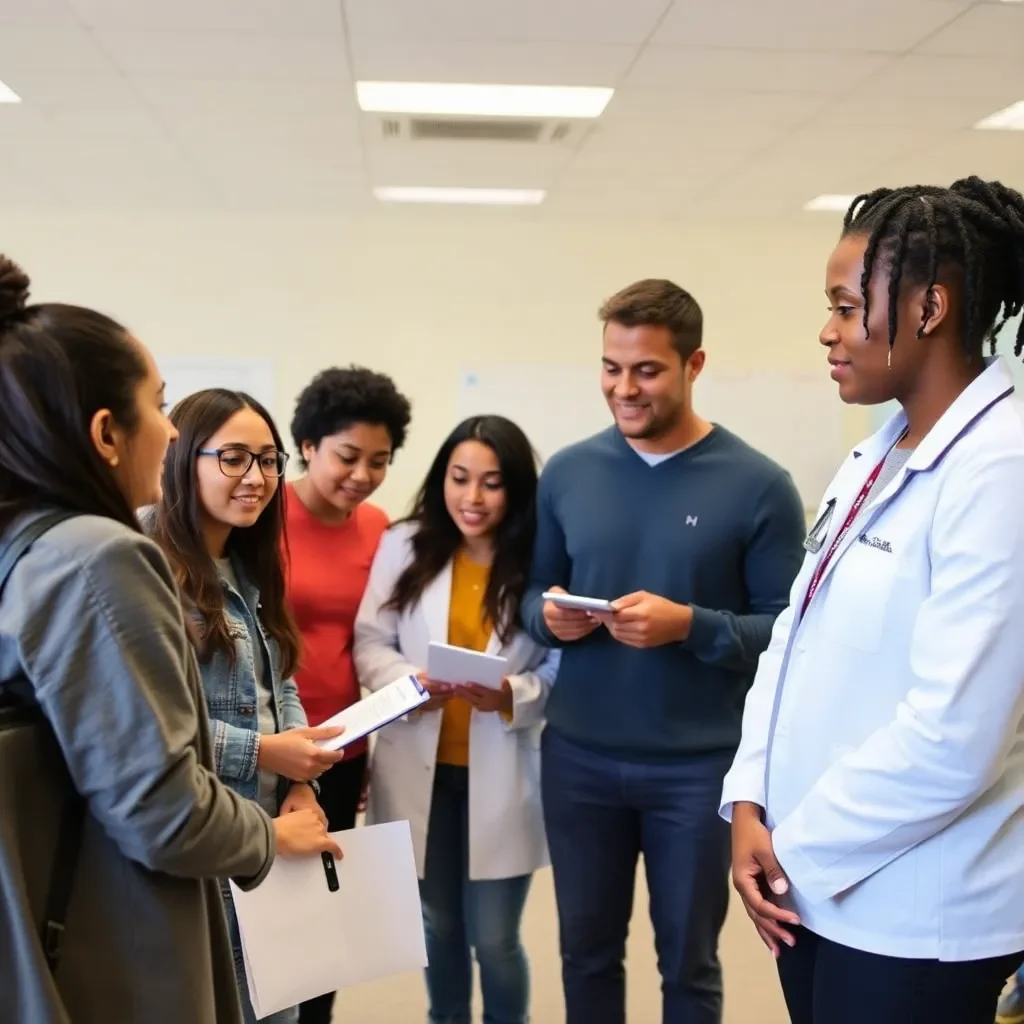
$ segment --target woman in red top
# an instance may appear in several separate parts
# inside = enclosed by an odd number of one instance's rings
[[[404,443],[410,419],[410,404],[387,376],[362,368],[332,368],[319,373],[300,395],[290,429],[305,474],[287,489],[287,594],[302,637],[302,658],[295,682],[310,725],[314,726],[359,700],[360,691],[352,656],[353,627],[378,543],[389,522],[386,512],[366,501],[382,483],[395,453]],[[319,800],[326,814],[330,832],[354,827],[367,770],[366,742],[348,746],[345,759],[319,777]],[[300,1024],[330,1024],[334,995],[329,994],[301,1004]]]

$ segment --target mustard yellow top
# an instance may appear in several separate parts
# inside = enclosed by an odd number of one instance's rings
[[[472,562],[461,550],[454,556],[449,607],[448,643],[475,651],[485,652],[492,630],[482,606],[489,577],[490,567]],[[469,766],[469,734],[472,706],[461,697],[453,697],[443,707],[437,759],[439,763],[462,766]]]

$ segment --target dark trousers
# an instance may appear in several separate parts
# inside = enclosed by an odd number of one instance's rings
[[[802,928],[796,930],[796,948],[784,947],[777,966],[792,1024],[979,1024],[993,1024],[999,996],[1007,978],[1020,966],[1024,953],[974,961],[950,962],[881,956],[842,946]]]
[[[367,755],[363,754],[355,758],[343,760],[326,771],[318,780],[320,791],[318,799],[328,819],[328,830],[333,832],[354,828],[367,765]],[[300,1004],[299,1013],[300,1024],[331,1024],[335,993],[328,993]]]
[[[625,1024],[625,952],[639,854],[643,854],[663,998],[662,1024],[720,1024],[722,1017],[722,977],[716,946],[727,910],[730,857],[730,827],[717,815],[722,783],[733,756],[728,752],[695,756],[666,763],[625,762],[583,749],[548,727],[542,738],[542,794],[558,909],[566,1024]]]

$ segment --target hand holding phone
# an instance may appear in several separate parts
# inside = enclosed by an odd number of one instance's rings
[[[600,611],[611,611],[610,602],[593,599],[580,598],[569,594],[561,587],[552,587],[542,595],[544,600],[543,615],[546,625],[558,640],[567,643],[581,639],[593,632],[600,624],[594,613]],[[581,599],[588,607],[580,607]]]

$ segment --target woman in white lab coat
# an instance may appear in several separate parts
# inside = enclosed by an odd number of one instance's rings
[[[723,790],[723,813],[733,821],[733,880],[761,937],[775,955],[793,1024],[992,1024],[1002,983],[1024,957],[1024,541],[1024,424],[1009,368],[1001,358],[984,356],[996,322],[1020,312],[1024,295],[1024,197],[1007,187],[970,178],[950,186],[877,190],[854,202],[825,274],[831,314],[821,336],[841,399],[852,404],[898,402],[902,409],[848,458],[828,490],[807,541],[808,554],[761,663],[745,709],[741,744]]]
[[[548,862],[539,791],[539,737],[547,695],[558,656],[535,644],[519,626],[518,612],[531,558],[535,529],[536,461],[530,442],[515,424],[500,416],[478,416],[461,423],[443,444],[427,474],[410,517],[392,527],[382,538],[356,622],[354,653],[360,684],[374,691],[406,673],[418,673],[433,696],[424,707],[381,731],[375,744],[367,823],[409,820],[420,882],[429,964],[426,975],[431,1022],[470,1024],[473,949],[479,966],[485,1018],[491,1024],[527,1024],[529,997],[528,969],[519,927],[532,873]],[[507,674],[500,689],[474,684],[455,686],[426,679],[428,645],[432,640],[507,658]]]

